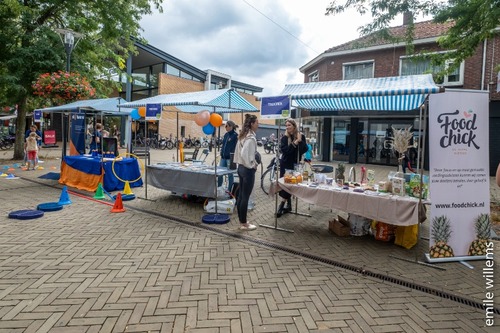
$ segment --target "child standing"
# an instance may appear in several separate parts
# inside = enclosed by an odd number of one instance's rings
[[[25,150],[27,153],[27,170],[29,170],[30,169],[31,161],[33,161],[33,169],[34,171],[37,167],[37,153],[38,151],[37,136],[36,132],[31,132],[27,139],[26,138],[25,146]]]

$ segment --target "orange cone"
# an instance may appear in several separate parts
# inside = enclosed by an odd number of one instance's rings
[[[118,193],[116,197],[116,199],[113,207],[111,210],[112,213],[116,213],[125,212],[125,210],[123,206],[122,197],[121,193]]]

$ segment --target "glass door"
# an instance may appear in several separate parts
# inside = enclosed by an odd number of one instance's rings
[[[368,136],[367,163],[397,166],[399,162],[398,159],[398,153],[394,150],[393,143],[393,128],[397,130],[413,126],[413,120],[396,120],[390,121],[391,120],[383,122],[371,122]]]

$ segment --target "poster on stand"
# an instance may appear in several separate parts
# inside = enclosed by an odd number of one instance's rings
[[[70,119],[70,156],[74,156],[81,155],[85,154],[85,140],[86,134],[85,117],[85,113],[78,110],[78,112],[72,112]]]
[[[485,256],[490,250],[490,224],[489,215],[490,211],[489,160],[489,133],[488,92],[447,89],[445,93],[431,95],[429,106],[429,126],[430,192],[432,204],[430,215],[430,237],[428,259],[446,258],[460,260],[464,257]]]
[[[263,97],[261,100],[261,118],[266,119],[281,119],[290,117],[290,100],[289,96],[275,96],[273,97]]]

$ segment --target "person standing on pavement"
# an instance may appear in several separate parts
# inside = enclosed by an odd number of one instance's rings
[[[32,124],[25,134],[25,142],[30,136],[30,134],[34,132],[36,134],[37,150],[38,151],[41,146],[42,139],[42,135],[35,124]],[[28,160],[28,154],[26,150],[25,149],[24,161],[23,165],[24,164],[25,166]],[[38,164],[38,153],[37,155],[37,159],[36,163]]]
[[[223,167],[229,168],[231,163],[231,154],[234,154],[236,146],[238,139],[238,135],[236,132],[237,125],[233,121],[229,120],[225,124],[225,128],[227,132],[224,134],[223,139],[220,155],[221,155],[220,166]],[[233,185],[234,179],[233,174],[228,174],[228,190],[231,191]],[[223,181],[223,177],[218,177],[218,186],[220,187]]]
[[[280,150],[281,154],[280,163],[280,178],[284,176],[286,169],[294,170],[294,165],[300,163],[302,156],[308,149],[305,137],[298,129],[296,121],[290,118],[285,121],[286,130],[285,135],[282,136],[280,142]],[[279,195],[282,199],[278,209],[277,216],[278,217],[292,210],[291,196],[292,195],[282,189],[279,193]]]
[[[246,114],[243,127],[238,137],[238,141],[235,149],[234,162],[238,164],[237,170],[239,178],[240,185],[238,197],[236,203],[241,230],[252,230],[257,229],[255,225],[249,223],[247,219],[248,204],[250,196],[254,186],[256,169],[259,163],[256,161],[257,143],[255,132],[258,127],[258,118],[254,115]]]
[[[24,147],[26,152],[27,158],[27,169],[25,170],[30,170],[31,162],[32,160],[33,162],[33,169],[34,171],[37,167],[37,156],[38,148],[37,139],[37,135],[35,131],[32,131],[29,135],[25,142],[25,143]]]
[[[94,149],[95,150],[99,153],[101,153],[101,148],[102,128],[102,124],[98,123],[96,123],[95,128],[90,145],[90,151],[91,153]]]

